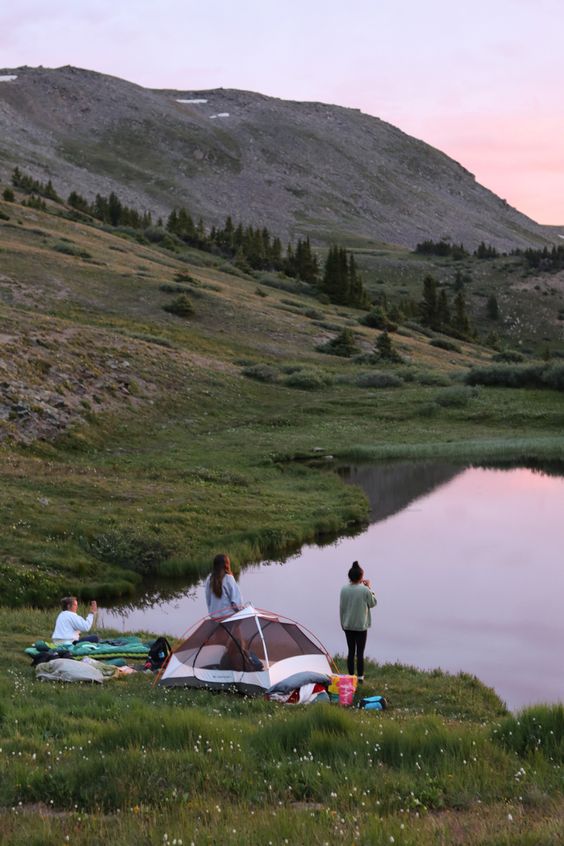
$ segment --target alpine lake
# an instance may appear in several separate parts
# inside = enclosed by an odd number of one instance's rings
[[[534,703],[564,702],[564,670],[562,654],[564,639],[564,466],[538,467],[482,467],[423,461],[395,462],[347,467],[340,471],[348,483],[361,485],[371,504],[371,522],[363,532],[319,546],[310,544],[285,561],[267,561],[243,568],[238,579],[244,601],[300,622],[316,635],[331,654],[345,654],[346,646],[338,615],[339,592],[354,559],[361,563],[379,601],[372,613],[366,656],[380,663],[395,662],[430,669],[470,673],[495,689],[512,711]],[[152,593],[134,603],[100,610],[99,624],[123,631],[143,630],[179,637],[207,613],[202,582],[171,594]]]

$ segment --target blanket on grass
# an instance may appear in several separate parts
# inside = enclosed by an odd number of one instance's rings
[[[30,657],[34,658],[42,653],[50,650],[59,654],[64,654],[66,658],[78,659],[88,656],[102,660],[112,658],[136,659],[141,660],[146,659],[149,653],[151,643],[146,643],[134,636],[128,636],[106,640],[102,640],[96,643],[86,641],[73,643],[55,644],[40,640],[24,650]]]

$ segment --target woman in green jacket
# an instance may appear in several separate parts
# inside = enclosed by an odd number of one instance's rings
[[[370,609],[375,606],[377,601],[369,580],[364,579],[364,571],[356,560],[348,572],[349,583],[341,589],[340,598],[340,623],[345,633],[348,647],[347,668],[350,675],[354,675],[355,657],[356,653],[357,673],[359,682],[364,681],[364,654],[367,637],[367,631],[371,624],[371,616]]]

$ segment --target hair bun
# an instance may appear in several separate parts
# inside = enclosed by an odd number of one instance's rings
[[[351,581],[356,582],[360,581],[364,574],[363,568],[360,566],[358,561],[354,561],[348,573],[348,576]]]

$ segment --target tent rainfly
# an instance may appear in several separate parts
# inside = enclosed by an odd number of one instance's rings
[[[297,623],[274,613],[258,610],[250,605],[228,616],[204,618],[175,649],[160,674],[158,684],[164,686],[204,687],[214,689],[234,688],[244,693],[262,694],[273,685],[297,673],[305,672],[331,675],[331,657],[314,636]]]

